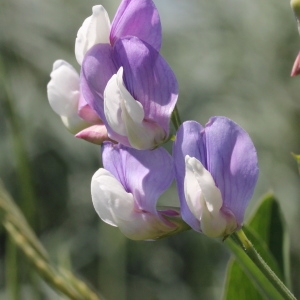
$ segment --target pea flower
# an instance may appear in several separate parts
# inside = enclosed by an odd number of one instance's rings
[[[164,148],[158,148],[151,151],[149,150],[141,151],[118,144],[116,145],[109,142],[104,142],[102,156],[104,168],[100,168],[93,176],[91,184],[91,190],[93,205],[100,218],[105,222],[113,226],[119,227],[122,233],[129,238],[135,240],[153,240],[174,234],[189,228],[182,220],[179,211],[172,207],[157,209],[156,204],[159,197],[170,185],[174,178],[174,172],[173,159]]]
[[[93,6],[93,15],[86,19],[79,30],[75,45],[75,51],[78,62],[82,64],[80,85],[82,94],[89,106],[95,110],[106,127],[110,138],[127,146],[142,150],[155,148],[168,138],[170,117],[176,103],[178,94],[178,85],[175,75],[167,63],[159,53],[162,40],[160,18],[152,0],[123,0],[120,5],[113,21],[110,26],[108,15],[102,6]]]
[[[47,92],[50,105],[55,112],[61,117],[63,123],[69,131],[78,137],[86,139],[97,144],[102,142],[108,139],[107,132],[105,126],[96,113],[86,102],[80,93],[79,88],[79,81],[80,83],[79,75],[76,71],[70,64],[63,60],[56,60],[53,65],[53,69],[50,75],[51,79],[47,86]]]
[[[111,25],[110,23],[110,19],[105,8],[101,5],[93,6],[92,10],[93,14],[84,21],[77,34],[77,37],[75,43],[75,53],[78,63],[81,65],[86,52],[96,44],[109,44],[113,45],[118,39],[127,36],[135,36],[150,44],[159,52],[161,45],[161,25],[158,12],[152,0],[122,0]]]
[[[244,213],[255,187],[259,173],[256,150],[248,134],[239,126],[228,118],[222,117],[212,117],[205,127],[194,121],[184,122],[178,130],[173,149],[173,154],[178,191],[181,205],[181,213],[183,218],[194,230],[199,231],[211,237],[225,237],[241,227],[244,217]]]

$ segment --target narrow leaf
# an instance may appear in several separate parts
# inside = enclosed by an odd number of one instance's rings
[[[258,248],[258,243],[261,244],[265,243],[270,253],[269,257],[273,256],[280,269],[280,273],[275,270],[274,271],[284,282],[288,286],[290,286],[290,271],[289,248],[289,238],[285,221],[278,202],[272,194],[268,194],[261,200],[260,204],[248,222],[248,227],[256,234],[259,239],[257,241],[253,240],[254,246]],[[264,259],[268,260],[261,252]]]
[[[238,263],[239,271],[235,271],[237,270],[229,267],[227,271],[227,277],[223,300],[239,299],[248,300],[258,299],[258,300],[262,299],[283,300],[281,295],[267,278],[263,274],[247,255],[239,245],[231,238],[227,238],[225,241],[227,245],[235,255],[236,258],[234,260]],[[234,294],[236,289],[241,289],[240,293],[244,293],[245,298],[233,298],[229,296]],[[252,297],[253,289],[256,289],[261,295],[259,299],[259,297],[255,298]],[[245,281],[240,282],[240,277],[243,272]],[[251,290],[252,292],[248,294],[247,291]]]
[[[224,296],[224,300],[239,299],[250,299],[261,300],[265,299],[258,290],[252,283],[235,258],[233,258],[229,261],[227,273],[227,277],[225,289],[226,292]]]
[[[279,205],[277,201],[273,195],[269,194],[261,199],[257,208],[243,229],[246,234],[251,241],[258,252],[280,279],[289,286],[289,243],[285,225]],[[266,278],[255,269],[255,266],[241,249],[235,248],[233,241],[228,241],[227,244],[236,255],[237,259],[233,259],[229,262],[227,272],[224,295],[224,300],[235,299],[251,300],[254,299],[277,299],[278,296],[272,289],[269,282],[265,284],[261,284]]]

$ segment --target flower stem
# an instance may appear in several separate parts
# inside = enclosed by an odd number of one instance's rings
[[[291,292],[284,284],[267,264],[259,254],[256,250],[251,242],[247,237],[242,229],[241,229],[233,233],[229,238],[237,243],[241,246],[243,250],[252,261],[265,276],[284,299],[289,300],[296,300],[295,296]]]
[[[176,130],[176,132],[182,123],[179,115],[179,113],[176,105],[172,113],[171,118],[173,124]]]
[[[19,287],[20,279],[18,275],[18,271],[19,267],[18,265],[19,259],[18,251],[17,247],[13,241],[13,239],[9,237],[6,242],[6,249],[5,270],[6,270],[5,274],[7,291],[9,299],[20,299],[20,289]]]

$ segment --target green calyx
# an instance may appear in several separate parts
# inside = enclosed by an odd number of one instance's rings
[[[162,211],[172,209],[170,210],[177,211],[178,213],[178,215],[170,216],[172,215],[164,214],[162,213],[163,218],[167,220],[169,222],[175,225],[175,226],[174,230],[168,232],[164,235],[159,237],[158,239],[159,239],[174,235],[187,230],[191,229],[191,228],[188,224],[183,221],[180,214],[180,210],[179,208],[171,207],[160,206],[159,208],[158,206],[158,211]]]

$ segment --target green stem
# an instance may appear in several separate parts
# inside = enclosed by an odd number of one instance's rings
[[[26,237],[21,234],[12,224],[8,222],[4,222],[4,226],[10,236],[13,240],[20,248],[31,262],[32,262],[39,274],[51,285],[57,290],[68,296],[71,300],[83,300],[80,294],[79,294],[71,287],[64,280],[61,276],[57,274],[55,270],[52,268],[36,254],[34,250],[30,245],[26,239]]]
[[[99,297],[83,282],[75,277],[72,273],[53,266],[50,261],[47,253],[29,226],[21,212],[15,204],[0,182],[0,219],[9,236],[25,255],[35,268],[42,278],[46,281],[56,290],[66,295],[73,300],[99,300]]]
[[[1,217],[0,221],[5,219],[15,226],[19,231],[23,232],[23,235],[26,236],[28,241],[38,254],[40,256],[46,261],[50,260],[46,251],[42,245],[38,242],[35,234],[29,226],[24,216],[21,211],[4,188],[0,180],[0,213]]]
[[[176,105],[172,113],[171,118],[173,124],[176,130],[176,132],[182,123],[179,115],[179,113]]]
[[[35,228],[37,220],[36,207],[37,207],[31,172],[29,160],[24,141],[24,137],[22,131],[22,126],[16,110],[14,98],[11,93],[12,89],[9,85],[8,80],[1,74],[8,74],[3,64],[0,64],[0,76],[1,100],[4,112],[11,131],[10,137],[13,150],[14,157],[16,164],[16,170],[18,178],[18,184],[20,200],[20,206],[26,218],[32,227]]]
[[[18,264],[19,257],[17,249],[17,247],[13,241],[12,238],[9,237],[6,242],[6,253],[7,251],[5,263],[6,261],[5,268],[6,283],[8,294],[8,298],[12,300],[16,300],[20,299],[19,278],[18,273],[19,269]]]
[[[294,296],[290,291],[267,264],[259,254],[256,250],[251,242],[247,237],[242,229],[241,229],[231,235],[229,238],[236,242],[241,246],[243,250],[252,261],[271,283],[284,299],[289,300],[297,300]]]

